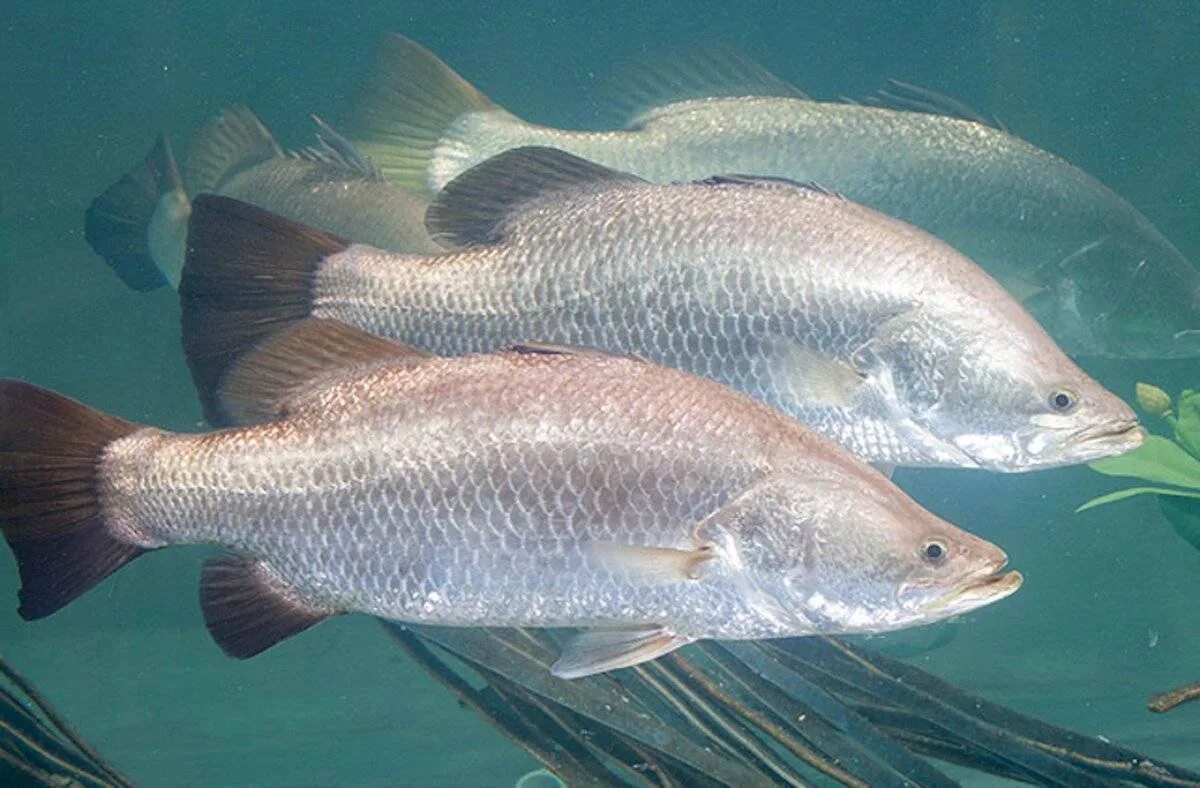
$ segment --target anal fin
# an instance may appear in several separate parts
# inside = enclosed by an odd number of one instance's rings
[[[222,554],[208,560],[203,567],[200,589],[201,605],[205,622],[213,638],[227,655],[240,659],[252,657],[286,639],[319,623],[337,612],[312,606],[288,587],[265,562],[253,558]]]
[[[575,635],[564,645],[562,654],[551,668],[551,673],[557,677],[567,679],[578,678],[620,668],[630,667],[657,658],[691,642],[693,638],[681,636],[664,627],[652,626],[636,628],[588,630]]]

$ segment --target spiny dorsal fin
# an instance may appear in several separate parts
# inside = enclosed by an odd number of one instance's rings
[[[719,174],[695,182],[713,186],[745,186],[767,188],[774,188],[797,189],[840,199],[845,199],[844,195],[832,189],[813,182],[803,182],[783,177],[736,174]]]
[[[520,214],[525,206],[557,194],[618,184],[645,183],[640,178],[602,166],[553,148],[523,147],[506,151],[471,168],[447,184],[427,210],[426,225],[433,240],[448,246],[467,246],[498,242],[512,227],[511,218]]]
[[[886,85],[871,96],[865,98],[862,104],[898,110],[946,116],[968,121],[1003,130],[1003,125],[995,118],[978,111],[962,101],[933,90],[895,79],[889,79]]]
[[[699,48],[688,52],[636,60],[622,68],[608,85],[609,103],[621,110],[629,128],[635,128],[658,114],[665,106],[684,101],[708,98],[737,97],[773,97],[808,98],[805,93],[775,75],[746,55],[727,45],[718,45]]]
[[[337,321],[309,317],[268,337],[238,359],[225,374],[218,389],[218,395],[224,411],[234,424],[245,425],[284,417],[310,397],[334,383],[350,369],[378,363],[399,364],[423,362],[430,355],[399,343],[369,334]]]
[[[625,352],[613,352],[593,347],[575,346],[536,342],[524,342],[505,348],[507,352],[523,355],[558,355],[580,357],[599,357],[620,358],[645,363],[653,363],[644,357],[633,353]]]
[[[318,116],[312,114],[311,118],[317,127],[317,145],[289,153],[292,157],[321,164],[349,175],[355,175],[367,180],[383,181],[383,177],[379,169],[346,138]]]

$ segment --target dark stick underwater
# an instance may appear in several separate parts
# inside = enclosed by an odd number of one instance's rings
[[[751,643],[708,643],[629,670],[565,682],[551,677],[545,667],[555,656],[553,635],[526,630],[407,627],[380,621],[397,643],[460,699],[571,785],[593,785],[622,781],[642,785],[801,785],[832,780],[845,785],[956,785],[957,780],[921,755],[1005,778],[1045,785],[1112,785],[1179,786],[1200,784],[1200,774],[1032,718],[975,696],[898,659],[832,638],[814,637]],[[459,672],[462,665],[488,683],[479,690]]]

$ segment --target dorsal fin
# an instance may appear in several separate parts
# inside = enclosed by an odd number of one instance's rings
[[[380,170],[346,138],[318,116],[312,114],[311,118],[318,130],[316,136],[317,144],[291,153],[291,157],[318,163],[369,180],[384,180]]]
[[[899,110],[946,116],[977,123],[1002,130],[1003,126],[997,119],[976,110],[964,102],[933,90],[895,79],[889,79],[885,86],[863,100],[863,104]]]
[[[466,246],[496,242],[503,238],[511,228],[510,218],[519,214],[524,206],[558,193],[603,187],[607,185],[645,183],[635,176],[607,168],[553,148],[523,147],[509,150],[472,167],[447,184],[427,210],[426,226],[433,240],[448,246]]]
[[[804,99],[808,97],[803,91],[778,77],[745,54],[727,45],[714,45],[665,56],[661,55],[635,60],[620,69],[608,85],[609,103],[619,109],[629,128],[635,128],[658,113],[663,106],[689,100],[726,97],[786,97]]]
[[[422,351],[366,333],[343,323],[310,317],[268,337],[238,359],[225,374],[218,389],[218,396],[225,412],[235,425],[245,425],[285,417],[308,398],[335,382],[350,369],[377,364],[418,364],[430,356]]]
[[[194,135],[187,155],[184,181],[188,195],[194,197],[202,193],[216,191],[221,183],[230,176],[269,159],[286,155],[273,136],[250,109],[242,105],[234,105],[223,110],[221,114],[207,121]]]
[[[783,177],[736,174],[718,174],[695,182],[713,186],[745,186],[765,188],[794,189],[811,192],[839,199],[846,199],[842,194],[832,189],[813,182],[803,182]]]
[[[537,342],[524,342],[507,347],[504,351],[524,355],[557,355],[583,357],[609,357],[620,358],[645,363],[653,363],[644,357],[633,353],[623,352],[613,352],[593,347],[565,345]]]

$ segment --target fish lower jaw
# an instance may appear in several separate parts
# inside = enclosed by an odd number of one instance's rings
[[[1013,570],[1006,572],[999,571],[963,585],[934,600],[925,607],[925,611],[941,618],[967,612],[1000,600],[1014,593],[1019,589],[1023,582],[1023,575],[1018,571]]]

